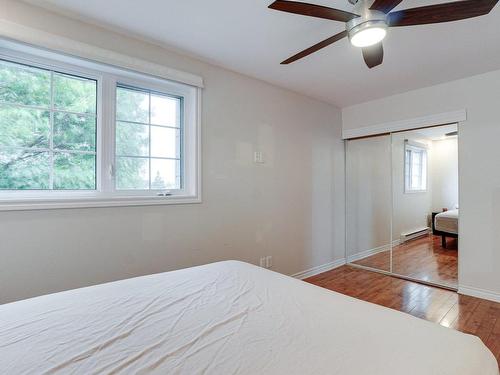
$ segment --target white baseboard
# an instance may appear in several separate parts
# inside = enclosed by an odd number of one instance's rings
[[[369,249],[359,253],[351,255],[347,257],[347,262],[350,263],[366,258],[385,251],[389,251],[390,250],[390,246],[391,245],[388,244],[377,247],[378,248]],[[394,240],[393,239],[392,245],[393,247],[397,246],[401,244],[401,241],[398,239]]]
[[[500,302],[500,293],[482,289],[473,287],[465,286],[459,286],[458,291],[459,294],[475,297],[492,301],[496,302]]]
[[[430,232],[430,228],[428,227],[423,227],[411,231],[409,232],[401,233],[399,243],[405,243],[421,237],[428,236]]]
[[[356,254],[350,255],[347,258],[348,263],[354,262],[374,255],[385,251],[389,251],[390,250],[390,246],[388,243],[387,245],[383,245],[379,247],[371,249],[366,250]]]
[[[345,258],[344,258],[331,262],[318,266],[296,273],[290,276],[299,279],[303,279],[314,276],[319,274],[339,267],[346,264],[346,262]]]

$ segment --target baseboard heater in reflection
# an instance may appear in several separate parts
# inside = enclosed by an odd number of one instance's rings
[[[428,235],[430,233],[430,229],[429,227],[425,227],[410,232],[404,233],[401,234],[400,239],[400,243],[404,243],[411,240]]]

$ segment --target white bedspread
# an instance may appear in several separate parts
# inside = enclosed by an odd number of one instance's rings
[[[458,234],[458,228],[459,212],[458,208],[453,210],[450,210],[440,213],[435,216],[435,228],[436,230],[448,233]]]
[[[361,301],[241,262],[229,261],[204,266],[127,280],[45,296],[0,306],[0,373],[5,374],[190,374],[261,374],[426,375],[499,375],[495,358],[479,339],[408,315]]]

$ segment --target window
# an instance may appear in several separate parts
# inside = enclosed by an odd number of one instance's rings
[[[96,189],[96,81],[89,79],[2,61],[0,61],[0,144],[0,190],[81,190]]]
[[[181,188],[181,118],[180,114],[182,98],[165,95],[160,93],[123,86],[118,86],[116,92],[117,101],[116,110],[116,186],[117,190],[141,189],[156,190]]]
[[[405,141],[405,192],[425,192],[427,189],[427,150],[425,145],[415,145],[411,144],[407,141]]]
[[[40,207],[61,207],[166,203],[171,202],[199,202],[199,121],[198,88],[116,68],[48,52],[38,55],[33,47],[24,47],[19,51],[0,49],[0,209],[31,208],[40,203]]]

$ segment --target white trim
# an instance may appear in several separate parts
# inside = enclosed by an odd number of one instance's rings
[[[194,152],[195,152],[196,167],[193,176],[193,184],[196,194],[197,203],[202,203],[202,125],[201,121],[202,107],[202,88],[196,88],[196,102],[197,106],[195,110],[196,110],[196,135]]]
[[[203,88],[204,85],[202,77],[158,64],[105,49],[39,30],[2,19],[0,22],[0,35],[5,38],[63,53],[91,60],[98,62],[123,68],[182,83],[197,87]]]
[[[351,263],[360,260],[377,254],[383,252],[391,250],[391,246],[390,244],[386,244],[372,249],[365,250],[361,252],[347,256],[347,263]],[[393,246],[395,246],[399,244],[399,240],[394,240],[393,242]]]
[[[345,258],[343,258],[335,261],[331,262],[318,266],[290,275],[290,276],[301,280],[310,277],[326,272],[344,265],[346,264]]]
[[[5,211],[20,211],[35,210],[58,209],[90,208],[109,207],[144,206],[169,205],[182,204],[194,204],[203,202],[199,196],[191,196],[143,197],[127,197],[113,197],[105,199],[93,198],[60,199],[56,200],[39,199],[12,201],[4,200],[0,201],[0,212]]]
[[[460,294],[474,297],[488,300],[500,303],[500,293],[483,289],[472,287],[467,286],[459,285],[458,292]]]
[[[404,169],[404,194],[421,193],[426,193],[428,190],[429,170],[428,153],[428,149],[425,144],[424,147],[418,146],[418,142],[413,142],[411,143],[407,140],[405,140],[404,145],[404,159],[403,163]],[[420,154],[422,159],[420,165],[420,169],[418,172],[420,176],[420,185],[418,189],[412,189],[413,169],[413,160],[414,154]],[[422,183],[422,182],[424,175],[425,177],[425,188]],[[410,152],[410,156],[409,160],[407,160],[407,152]],[[425,175],[424,173],[424,166],[425,168]]]
[[[467,113],[466,109],[463,109],[455,111],[436,114],[420,117],[385,123],[379,124],[353,129],[344,129],[342,132],[343,139],[347,139],[394,132],[441,125],[461,122],[467,120]]]
[[[97,185],[95,190],[83,191],[12,191],[4,190],[0,191],[0,211],[49,209],[124,206],[201,203],[201,88],[165,80],[161,80],[155,77],[71,57],[0,39],[0,57],[6,60],[84,77],[96,80],[98,86],[96,164]],[[115,87],[119,82],[170,94],[183,98],[184,135],[182,148],[184,157],[183,170],[184,184],[182,189],[149,190],[131,191],[116,190],[114,181],[115,161],[115,107]],[[157,194],[166,192],[172,195],[158,197]],[[108,110],[103,110],[105,104]]]

